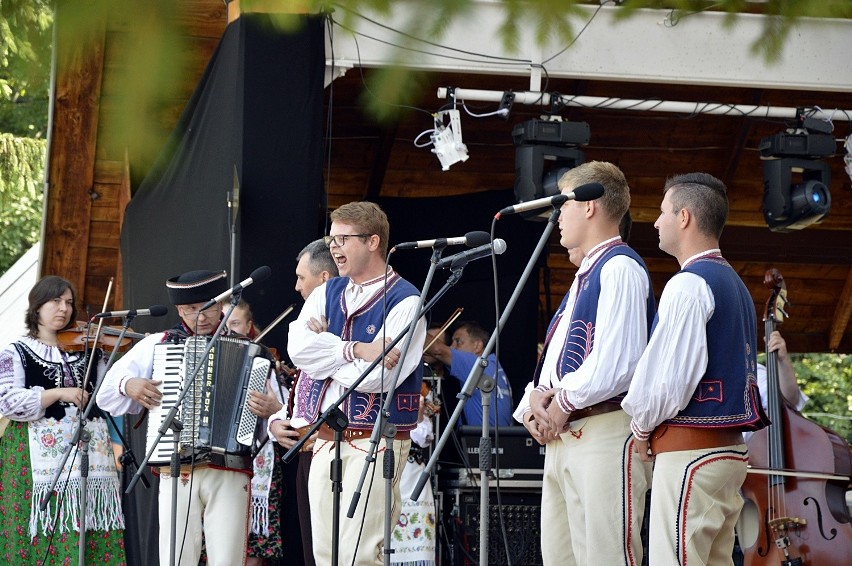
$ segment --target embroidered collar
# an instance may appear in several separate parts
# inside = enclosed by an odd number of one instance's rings
[[[600,259],[605,252],[614,247],[622,244],[621,236],[616,236],[598,244],[592,248],[583,260],[579,272],[584,273],[590,269],[594,263]]]
[[[387,274],[383,274],[375,278],[366,281],[362,283],[356,283],[350,279],[346,289],[351,290],[357,289],[360,291],[367,291],[369,288],[378,284],[383,284],[387,276],[387,281],[391,281],[396,275],[393,268],[389,268]]]
[[[717,248],[706,250],[687,258],[681,267],[683,269],[698,261],[708,259],[722,259],[721,249]]]

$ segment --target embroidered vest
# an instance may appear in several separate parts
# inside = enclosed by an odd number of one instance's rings
[[[71,354],[67,356],[67,364],[52,362],[43,359],[37,355],[25,344],[17,341],[14,345],[21,358],[25,373],[25,387],[30,388],[37,386],[46,390],[64,387],[65,370],[62,365],[67,365],[67,370],[74,382],[74,387],[81,387],[89,359],[79,354]],[[58,401],[46,408],[44,417],[59,420],[66,416],[65,407],[70,407],[74,404]],[[104,417],[100,410],[95,405],[89,414],[89,418]],[[91,378],[87,384],[87,391],[91,394],[94,390],[94,382]],[[96,357],[93,366],[94,370],[100,357],[101,351],[97,349],[93,351]]]
[[[657,311],[652,286],[645,263],[634,250],[622,242],[617,242],[604,251],[595,261],[591,268],[577,278],[577,296],[570,318],[570,326],[558,360],[558,375],[563,376],[578,369],[593,350],[596,319],[601,290],[601,271],[606,262],[619,255],[624,255],[636,261],[643,269],[648,279],[648,295],[646,299],[646,322],[648,333]],[[561,316],[565,315],[564,311],[570,292],[564,298],[556,315],[549,325],[547,336],[552,335]],[[543,351],[533,382],[538,385],[541,368],[541,362],[544,358]],[[619,403],[627,392],[622,392],[606,401]]]
[[[328,331],[347,341],[372,342],[377,338],[376,334],[382,325],[384,302],[383,292],[379,292],[357,311],[348,314],[343,295],[350,278],[339,277],[330,279],[326,284],[326,315],[329,322]],[[422,364],[418,364],[417,368],[395,389],[395,400],[392,404],[388,421],[396,426],[399,431],[411,430],[416,427],[419,407],[422,376]],[[384,404],[385,394],[353,391],[341,408],[349,420],[349,429],[372,429]],[[317,419],[323,397],[332,379],[318,380],[304,379],[307,375],[303,373],[300,380],[297,403],[298,407],[305,407],[305,416],[310,423]],[[395,273],[387,279],[387,311],[391,310],[406,297],[420,295],[415,287]]]
[[[681,270],[703,277],[709,286],[715,299],[715,310],[706,325],[708,353],[708,366],[691,399],[683,410],[664,424],[697,427],[722,427],[758,430],[766,426],[769,422],[760,404],[756,376],[756,320],[753,300],[746,286],[724,258],[720,256],[699,259]]]

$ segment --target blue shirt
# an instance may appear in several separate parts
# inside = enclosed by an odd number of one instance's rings
[[[506,374],[500,366],[492,396],[492,401],[489,411],[489,426],[510,426],[512,422],[512,415],[513,403],[511,389]],[[451,348],[451,363],[449,369],[450,375],[458,380],[463,387],[472,369],[480,358],[476,354]],[[477,388],[466,402],[464,407],[461,424],[472,425],[482,425],[481,389]],[[495,354],[490,354],[487,359],[488,364],[483,373],[493,379],[497,362]]]

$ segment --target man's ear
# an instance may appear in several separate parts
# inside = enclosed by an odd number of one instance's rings
[[[326,270],[323,270],[320,275],[321,279],[323,283],[328,281],[331,277],[330,273]]]

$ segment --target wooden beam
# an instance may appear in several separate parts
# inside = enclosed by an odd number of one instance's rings
[[[843,290],[839,297],[829,333],[829,349],[834,350],[838,349],[849,324],[850,316],[852,316],[852,268],[850,268],[848,274]]]
[[[55,46],[57,67],[49,158],[46,202],[45,231],[42,274],[58,274],[72,282],[81,294],[77,299],[81,305],[89,302],[85,296],[86,270],[94,176],[106,22],[102,19],[88,22],[88,36],[72,43],[64,41]],[[58,10],[56,25],[63,26],[65,10]]]

